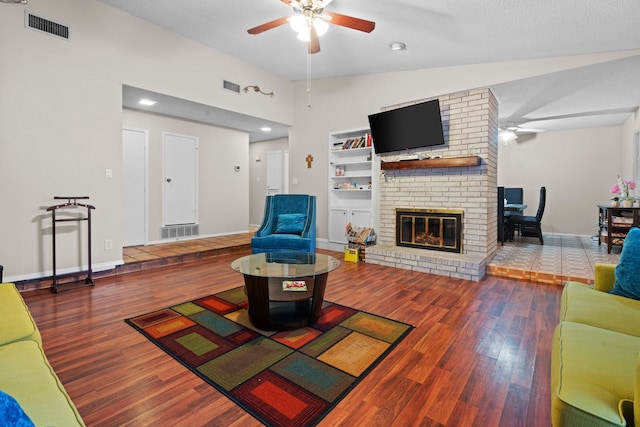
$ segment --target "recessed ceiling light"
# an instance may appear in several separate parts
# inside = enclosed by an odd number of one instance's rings
[[[158,102],[148,99],[144,98],[139,100],[139,104],[149,106],[155,105]]]
[[[406,44],[401,42],[394,42],[389,45],[391,49],[395,51],[406,50]]]
[[[266,127],[261,127],[260,130],[264,132],[271,132],[272,130],[272,128],[268,127],[264,126]]]

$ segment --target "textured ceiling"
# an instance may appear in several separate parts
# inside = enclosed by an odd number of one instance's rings
[[[326,10],[377,22],[375,30],[369,34],[337,26],[330,26],[328,33],[321,38],[321,52],[311,57],[311,77],[315,78],[506,61],[603,52],[640,49],[640,0],[538,0],[459,0],[455,1],[395,0],[334,0]],[[287,24],[255,36],[247,34],[247,29],[292,13],[290,8],[279,0],[99,0],[112,6],[292,80],[303,80],[307,74],[305,48]],[[640,61],[636,57],[493,86],[493,90],[500,103],[500,121],[519,124],[536,121],[535,127],[545,127],[549,130],[570,128],[586,122],[588,126],[621,124],[640,103]],[[403,41],[407,46],[406,51],[390,51],[389,43]]]

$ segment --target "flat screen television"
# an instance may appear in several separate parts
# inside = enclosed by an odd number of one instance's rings
[[[443,127],[438,99],[373,114],[368,116],[374,149],[377,154],[431,146],[445,145]]]

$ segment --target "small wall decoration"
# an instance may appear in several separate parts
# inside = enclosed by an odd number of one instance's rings
[[[311,168],[312,167],[312,163],[314,159],[312,155],[310,154],[308,154],[305,159],[305,160],[307,163],[307,168]]]

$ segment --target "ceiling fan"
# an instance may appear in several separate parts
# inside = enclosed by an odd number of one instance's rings
[[[298,34],[298,39],[308,42],[308,53],[313,54],[320,52],[319,36],[323,35],[327,30],[329,24],[337,25],[369,33],[375,28],[375,22],[365,20],[341,14],[325,11],[325,7],[333,0],[280,0],[284,3],[292,7],[295,15],[288,17],[282,17],[247,30],[249,34],[256,35],[285,24],[289,22]]]
[[[517,125],[510,123],[505,126],[501,126],[498,130],[505,131],[510,131],[515,133],[526,134],[541,133],[545,132],[545,129],[539,128],[530,128]]]
[[[512,141],[517,140],[519,135],[528,135],[540,133],[545,132],[545,129],[539,128],[527,128],[516,125],[510,124],[508,125],[499,127],[499,131],[498,136],[500,141],[507,145]]]

